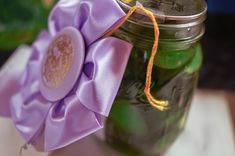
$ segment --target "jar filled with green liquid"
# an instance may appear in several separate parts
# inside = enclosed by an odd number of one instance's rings
[[[115,36],[128,41],[134,45],[125,73],[120,89],[113,106],[110,115],[107,120],[104,130],[104,141],[111,147],[123,155],[140,156],[155,156],[164,153],[182,131],[186,122],[191,102],[197,83],[199,70],[202,63],[202,50],[199,41],[204,33],[204,28],[203,23],[206,17],[207,4],[202,0],[117,0],[124,11],[128,12],[131,7],[137,5],[141,5],[154,13],[159,24],[160,34],[158,49],[154,63],[152,78],[151,94],[157,99],[169,102],[169,110],[161,111],[151,106],[146,97],[144,91],[147,67],[154,40],[153,24],[146,15],[137,12],[133,15],[129,19],[115,34]]]

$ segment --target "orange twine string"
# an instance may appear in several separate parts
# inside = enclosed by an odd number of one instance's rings
[[[158,25],[156,20],[154,14],[150,11],[141,6],[133,6],[126,15],[121,21],[121,22],[116,25],[112,30],[105,35],[105,37],[111,36],[116,30],[120,28],[133,13],[137,11],[141,11],[147,15],[151,20],[153,22],[154,28],[155,39],[154,42],[148,64],[146,76],[145,88],[144,91],[147,98],[150,104],[161,111],[168,109],[169,102],[167,101],[163,101],[155,99],[151,94],[152,73],[154,59],[157,52],[159,39],[159,34],[160,34]]]

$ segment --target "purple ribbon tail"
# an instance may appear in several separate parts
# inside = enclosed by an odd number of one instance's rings
[[[19,90],[21,86],[20,87],[20,82],[19,78],[22,77],[22,76],[24,72],[28,61],[30,57],[31,48],[27,46],[20,46],[15,52],[8,60],[5,64],[0,71],[0,100],[1,98],[0,107],[0,116],[5,117],[10,117],[10,102],[12,95],[16,94]]]

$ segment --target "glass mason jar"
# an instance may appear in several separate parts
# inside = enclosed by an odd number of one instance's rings
[[[138,5],[142,5],[152,11],[156,16],[160,30],[160,34],[158,50],[155,59],[152,76],[152,81],[151,92],[154,97],[159,100],[169,101],[169,110],[161,111],[150,105],[144,93],[146,73],[148,62],[154,39],[153,27],[151,22],[148,17],[140,13],[135,13],[115,34],[116,37],[129,41],[134,45],[125,73],[120,89],[104,128],[104,139],[107,144],[124,155],[141,156],[161,155],[174,141],[183,129],[186,121],[195,88],[197,84],[198,72],[202,63],[202,51],[199,41],[204,33],[204,29],[203,22],[204,22],[207,8],[206,3],[202,0],[138,0],[117,0],[121,7],[127,12],[131,6]]]

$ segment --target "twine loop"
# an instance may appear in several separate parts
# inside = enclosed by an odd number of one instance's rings
[[[167,110],[168,108],[169,103],[168,101],[158,100],[152,96],[151,91],[152,78],[152,74],[154,59],[156,55],[158,47],[159,39],[160,32],[159,29],[157,22],[153,13],[145,8],[141,6],[133,6],[122,20],[110,31],[104,36],[106,37],[111,36],[115,31],[121,27],[134,12],[139,11],[140,11],[147,15],[151,20],[153,24],[154,28],[154,32],[155,38],[148,64],[147,69],[146,78],[145,87],[144,91],[147,98],[147,99],[151,105],[152,106],[160,110],[161,111]]]

